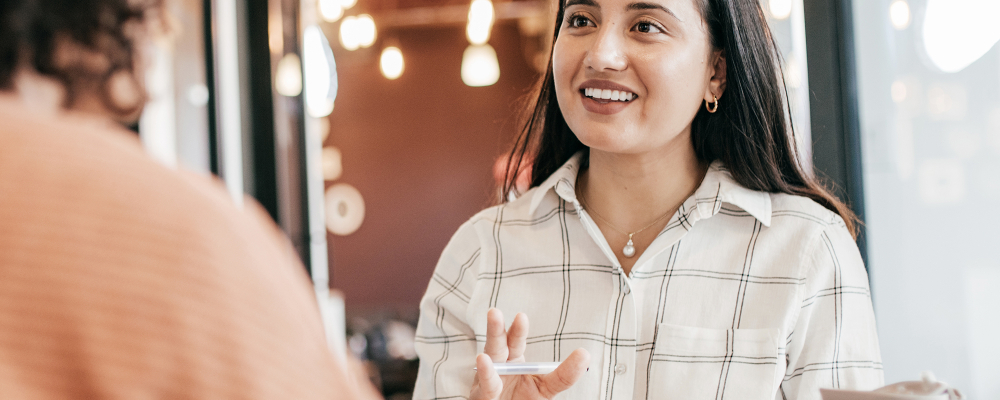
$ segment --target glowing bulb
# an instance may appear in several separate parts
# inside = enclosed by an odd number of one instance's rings
[[[468,23],[466,32],[469,41],[474,45],[479,45],[484,44],[488,41],[494,20],[494,11],[492,2],[489,0],[474,0],[471,5],[468,16]]]
[[[782,20],[787,19],[791,15],[792,7],[792,0],[770,0],[769,3],[770,7],[770,11],[772,15],[775,19]]]
[[[464,51],[461,69],[461,76],[464,83],[469,86],[476,87],[488,86],[497,83],[500,73],[496,52],[491,46],[487,44],[482,45],[471,45]]]
[[[377,34],[376,26],[371,16],[365,14],[357,16],[354,26],[359,47],[366,48],[371,46],[375,41]]]
[[[360,45],[356,26],[357,22],[357,18],[353,16],[348,16],[341,21],[340,30],[340,42],[345,49],[351,51],[358,49]]]
[[[340,4],[342,8],[342,9],[346,10],[351,8],[357,4],[357,0],[340,0]]]
[[[319,0],[318,3],[321,16],[327,22],[335,22],[343,16],[344,10],[342,7],[341,2],[337,0]]]
[[[298,96],[302,90],[302,71],[299,57],[295,53],[291,53],[284,56],[279,62],[277,68],[275,82],[275,90],[280,94],[284,96],[293,97]]]
[[[337,89],[336,65],[332,52],[326,39],[319,27],[314,25],[306,28],[303,34],[303,67],[305,82],[305,103],[309,115],[315,118],[323,118],[332,112]]]
[[[890,18],[893,26],[898,30],[902,30],[908,27],[910,22],[911,16],[910,9],[907,2],[904,0],[895,0],[890,7]]]
[[[380,68],[382,73],[387,79],[394,80],[401,76],[404,69],[404,60],[401,51],[396,47],[387,47],[382,52],[380,60]]]

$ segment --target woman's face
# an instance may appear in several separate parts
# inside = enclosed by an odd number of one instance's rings
[[[693,118],[706,99],[712,101],[724,89],[725,63],[720,51],[712,49],[707,28],[695,0],[566,0],[564,19],[554,45],[553,62],[554,83],[560,108],[569,127],[583,143],[593,149],[615,153],[639,153],[667,148],[678,139],[688,139]]]

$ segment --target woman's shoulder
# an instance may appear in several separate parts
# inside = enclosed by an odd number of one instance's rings
[[[772,206],[771,221],[771,229],[790,231],[803,238],[818,237],[824,232],[830,235],[851,237],[843,218],[835,212],[825,207],[809,197],[783,193],[770,193]]]
[[[824,226],[843,224],[843,219],[836,213],[828,209],[809,197],[783,193],[771,193],[772,213],[772,217],[781,216],[787,216],[796,217],[817,224]]]

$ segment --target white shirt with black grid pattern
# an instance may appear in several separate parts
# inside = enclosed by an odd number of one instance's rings
[[[484,350],[487,310],[493,306],[503,311],[508,327],[516,312],[528,314],[529,328],[525,358],[529,362],[562,361],[573,349],[584,348],[591,354],[591,369],[558,399],[820,399],[818,388],[872,390],[884,382],[867,275],[857,248],[841,217],[805,197],[752,191],[737,184],[719,163],[712,164],[702,183],[638,259],[627,277],[594,221],[580,205],[574,189],[581,156],[575,156],[541,185],[515,201],[482,211],[461,226],[443,252],[421,304],[416,347],[421,362],[413,399],[417,400],[469,398],[475,357]]]

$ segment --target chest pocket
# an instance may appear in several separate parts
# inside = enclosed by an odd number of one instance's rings
[[[648,387],[649,399],[719,400],[726,399],[774,399],[785,365],[783,352],[779,348],[779,331],[775,329],[714,329],[660,324],[655,342],[649,373]]]

